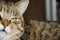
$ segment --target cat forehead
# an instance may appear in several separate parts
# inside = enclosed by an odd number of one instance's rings
[[[6,5],[2,4],[4,5],[0,6],[0,14],[6,12],[7,14],[7,10],[9,13],[9,11],[14,12],[18,12],[17,7],[14,5],[10,5],[12,6],[5,4]]]
[[[2,6],[7,5],[11,5],[16,6],[18,11],[20,15],[23,15],[27,8],[29,3],[29,0],[20,0],[19,2],[15,3],[7,3],[3,1],[1,2],[0,0],[0,7],[2,3],[4,5]],[[15,9],[14,6],[13,8]]]

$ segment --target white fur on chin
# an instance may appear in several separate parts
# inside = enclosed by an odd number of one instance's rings
[[[5,29],[5,31],[1,31],[4,30],[4,27],[1,23],[0,25],[0,40],[4,40],[4,39],[8,34],[9,36],[9,34],[11,30],[10,31],[10,26],[7,26]]]

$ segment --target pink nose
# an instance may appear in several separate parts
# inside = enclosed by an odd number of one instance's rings
[[[4,26],[5,27],[9,25],[10,23],[10,21],[6,19],[2,19],[2,23]]]

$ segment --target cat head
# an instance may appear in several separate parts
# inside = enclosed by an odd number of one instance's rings
[[[24,28],[23,27],[24,23],[23,16],[22,16],[26,10],[29,3],[29,0],[21,0],[21,1],[14,3],[10,3],[8,4],[3,1],[0,1],[0,38],[4,39],[2,38],[4,37],[8,38],[7,37],[5,37],[9,35],[9,37],[11,33],[11,37],[14,33],[16,35],[17,34],[21,34],[19,33],[23,34]]]

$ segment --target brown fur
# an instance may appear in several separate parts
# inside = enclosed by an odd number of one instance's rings
[[[28,40],[60,40],[60,24],[56,22],[51,22],[39,21],[35,20],[32,20],[28,21],[28,24],[30,24],[30,39]]]

